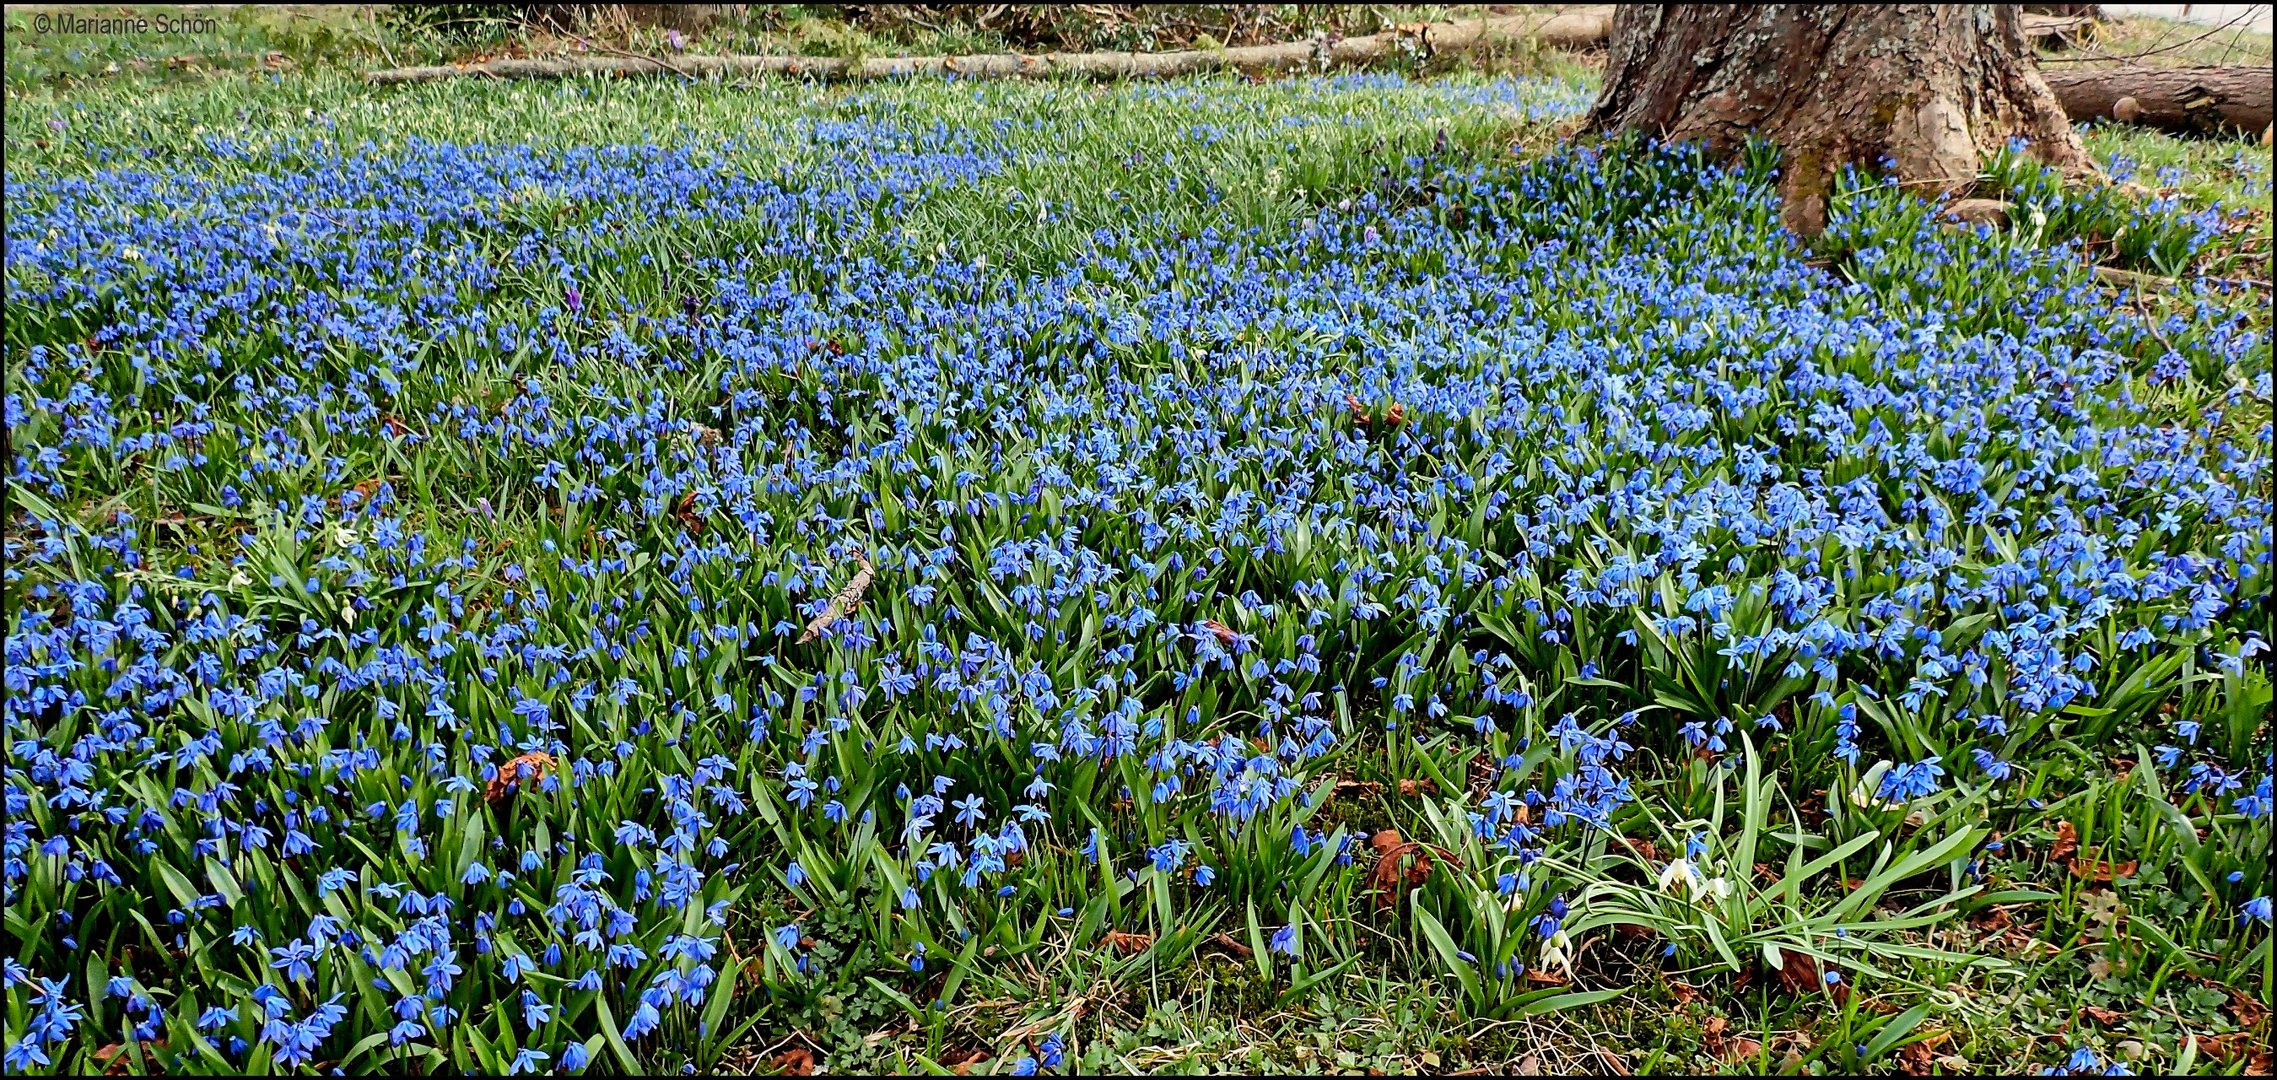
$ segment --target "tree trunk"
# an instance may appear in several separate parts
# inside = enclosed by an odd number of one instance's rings
[[[1589,123],[1601,131],[1640,130],[1673,141],[1698,141],[1723,154],[1737,150],[1751,133],[1768,137],[1782,148],[1783,219],[1799,234],[1814,235],[1824,227],[1827,195],[1841,165],[1891,161],[1900,179],[1934,195],[1973,183],[1985,158],[2019,135],[2028,139],[2034,156],[2076,175],[2094,171],[2059,104],[2028,58],[2014,5],[1622,5],[1615,19],[1605,78]]]

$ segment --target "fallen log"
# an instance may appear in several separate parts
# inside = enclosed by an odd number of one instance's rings
[[[1217,49],[1151,53],[1110,52],[866,58],[857,60],[833,57],[680,55],[667,59],[628,55],[494,60],[482,64],[396,68],[369,72],[366,79],[375,84],[415,83],[466,77],[541,79],[587,75],[620,76],[673,75],[713,78],[773,74],[840,80],[865,80],[918,76],[1053,76],[1103,80],[1178,76],[1217,71],[1259,75],[1363,66],[1408,53],[1425,56],[1463,52],[1486,44],[1534,39],[1559,48],[1583,48],[1600,43],[1610,34],[1611,6],[1570,9],[1547,15],[1498,16],[1425,24],[1360,37]]]
[[[2132,66],[2104,69],[2043,71],[2042,75],[2071,120],[2105,119],[2140,124],[2182,134],[2256,133],[2272,124],[2272,68],[2268,66],[2157,68]]]
[[[2068,48],[2093,33],[2097,20],[2084,16],[2049,15],[2026,13],[2019,18],[2020,29],[2027,42],[2035,46],[2055,48]]]

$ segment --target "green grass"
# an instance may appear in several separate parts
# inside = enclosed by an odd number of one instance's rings
[[[1683,986],[1626,954],[1612,933],[1577,933],[1577,966],[1629,989],[1622,998],[1545,1015],[1463,1020],[1464,989],[1428,951],[1392,948],[1379,930],[1365,961],[1292,993],[1233,951],[1188,943],[1202,957],[1186,968],[1159,950],[1130,962],[1065,945],[1016,965],[979,966],[948,1014],[918,1017],[880,987],[849,979],[801,1005],[791,1024],[829,1051],[835,1069],[929,1070],[974,1047],[998,1053],[1014,1033],[1074,1016],[1083,1067],[1105,1071],[1606,1070],[1666,1073],[1879,1070],[1917,1044],[1917,1058],[1945,1071],[2007,1071],[2061,1060],[2067,1042],[2090,1025],[2140,1071],[2243,1072],[2251,1059],[2211,1049],[2266,1041],[2269,1023],[2225,987],[2268,987],[2266,941],[2254,965],[2222,964],[2229,932],[2174,896],[2199,847],[2158,811],[2164,794],[2088,760],[2075,791],[2050,795],[2045,810],[2000,823],[2013,845],[1966,921],[1892,929],[1874,942],[1885,979],[1847,1002],[1709,975]],[[355,76],[391,42],[371,21],[313,13],[276,16],[247,10],[210,34],[157,47],[137,38],[58,47],[29,33],[26,12],[9,11],[6,159],[10,169],[92,170],[97,149],[134,147],[166,165],[199,159],[186,131],[258,140],[282,132],[316,133],[342,144],[431,140],[565,145],[656,141],[700,144],[719,131],[760,138],[787,174],[808,166],[795,140],[763,141],[798,116],[922,115],[956,127],[1008,121],[1023,152],[1015,168],[927,202],[901,226],[911,240],[1000,266],[1041,269],[1086,249],[1091,233],[1148,207],[1166,232],[1214,226],[1282,230],[1448,137],[1456,153],[1493,164],[1528,124],[1462,95],[1466,82],[1316,96],[1280,84],[1134,93],[1101,87],[919,84],[856,91],[785,83],[689,89],[662,82],[518,85],[466,82],[372,94]],[[2251,146],[2102,130],[2088,140],[2099,155],[2124,154],[2149,175],[2170,167],[2181,198],[2260,210],[2260,257],[2267,262],[2268,162]],[[1750,948],[1809,939],[1840,921],[1845,888],[1821,881],[1788,938],[1777,889],[1742,886],[1728,936]],[[2057,821],[2073,822],[2081,845],[2141,863],[2143,874],[2091,891],[2044,856]],[[1729,829],[1769,848],[1794,817],[1760,793],[1733,793]],[[1726,812],[1695,768],[1638,776],[1656,803]],[[1421,836],[1430,816],[1412,801],[1391,797],[1329,814],[1356,831],[1392,823]],[[437,512],[449,538],[510,543],[527,524]],[[861,948],[858,914],[824,909],[811,920],[824,950]],[[154,488],[121,490],[115,502],[150,520],[166,510]],[[1987,966],[1994,943],[2020,940],[2054,955]],[[778,1043],[731,1049],[726,1065],[760,1066]],[[258,66],[273,49],[301,57],[283,74]],[[193,72],[162,62],[193,51],[217,61]],[[1671,828],[1633,830],[1666,850],[1683,836]],[[1249,938],[1238,914],[1214,924],[1240,943]],[[1314,121],[1288,130],[1253,123],[1269,115]],[[1194,124],[1225,129],[1215,142],[1188,138]],[[816,49],[827,31],[791,29]],[[2107,1030],[2086,1007],[2120,1013]]]

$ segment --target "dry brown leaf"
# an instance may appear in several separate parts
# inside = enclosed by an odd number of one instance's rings
[[[1405,890],[1421,885],[1430,875],[1434,855],[1458,866],[1461,862],[1451,852],[1433,845],[1404,840],[1396,830],[1387,829],[1376,833],[1369,843],[1379,856],[1369,873],[1367,889],[1379,910],[1391,907]]]
[[[1154,940],[1153,935],[1110,930],[1103,939],[1109,947],[1122,956],[1129,957],[1138,955],[1150,948]]]
[[[681,522],[690,532],[700,534],[704,529],[704,518],[697,512],[695,504],[696,494],[693,490],[685,493],[674,503],[673,516]]]
[[[1847,1002],[1850,988],[1845,981],[1828,984],[1817,959],[1809,954],[1784,950],[1780,953],[1782,964],[1774,973],[1780,986],[1799,996],[1822,990],[1829,990],[1838,1002]]]
[[[1352,796],[1357,797],[1372,797],[1381,793],[1382,786],[1379,782],[1348,779],[1341,779],[1333,787],[1331,793],[1332,797]]]
[[[874,576],[874,567],[864,552],[855,552],[860,568],[848,585],[834,594],[823,612],[808,622],[797,642],[803,644],[810,642],[825,631],[839,619],[851,614],[857,609]]]
[[[1700,999],[1702,995],[1698,988],[1680,982],[1670,981],[1668,985],[1677,1003],[1681,1005]]]
[[[485,787],[485,802],[496,803],[524,786],[523,781],[534,783],[542,779],[546,771],[555,765],[554,759],[545,751],[532,751],[512,758],[500,766],[496,775]]]
[[[966,1075],[970,1069],[989,1060],[989,1055],[981,1048],[950,1049],[940,1058],[941,1063],[949,1066],[957,1075]]]
[[[126,1075],[132,1064],[131,1056],[126,1054],[124,1045],[120,1043],[110,1043],[98,1049],[95,1053],[96,1060],[105,1066],[104,1075]],[[166,1044],[164,1039],[142,1042],[146,1054],[153,1049],[163,1048]]]
[[[1437,788],[1434,782],[1427,778],[1422,779],[1403,779],[1398,781],[1398,793],[1404,797],[1415,797],[1419,795],[1437,795]]]
[[[2053,862],[2062,862],[2078,849],[2077,829],[2073,823],[2067,820],[2058,822],[2056,828],[2056,837],[2049,851],[2049,859]]]
[[[2070,869],[2074,876],[2086,880],[2106,884],[2116,879],[2134,876],[2138,868],[2138,860],[2131,860],[2115,864],[2101,859],[2099,849],[2089,853],[2087,858],[2074,858],[2069,861]]]
[[[815,1064],[812,1051],[803,1046],[794,1046],[770,1059],[783,1075],[796,1076],[805,1076],[813,1074]]]
[[[1204,628],[1212,633],[1221,644],[1228,646],[1236,645],[1240,638],[1239,633],[1231,628],[1215,620],[1205,620],[1203,624]]]
[[[1240,943],[1225,932],[1218,932],[1211,938],[1209,944],[1215,946],[1243,959],[1253,958],[1254,952],[1250,946]]]
[[[2081,1011],[2084,1016],[2105,1027],[2118,1027],[2123,1025],[2127,1018],[2125,1013],[2116,1010],[2092,1006],[2082,1006]]]

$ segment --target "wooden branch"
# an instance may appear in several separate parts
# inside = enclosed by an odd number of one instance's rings
[[[502,59],[474,65],[395,68],[367,73],[374,84],[418,83],[463,77],[538,79],[585,75],[622,76],[674,74],[713,78],[773,74],[847,80],[956,75],[972,77],[1051,76],[1101,80],[1176,76],[1224,70],[1255,75],[1360,66],[1380,62],[1412,48],[1426,55],[1463,52],[1488,43],[1533,39],[1558,47],[1577,48],[1600,44],[1610,32],[1612,7],[1572,8],[1552,15],[1499,16],[1426,24],[1360,37],[1217,49],[1151,53],[1112,52],[868,58],[860,60],[827,57],[682,55],[669,62],[649,57],[568,57],[552,59]]]
[[[2043,71],[2042,75],[2071,120],[2104,119],[2135,123],[2183,134],[2257,133],[2270,127],[2272,116],[2272,67],[2264,66],[2161,68],[2131,66],[2105,69]]]
[[[859,606],[863,596],[873,579],[875,569],[865,553],[856,552],[860,568],[848,584],[833,595],[824,611],[808,622],[797,642],[804,644],[823,634],[838,620],[854,612]]]

